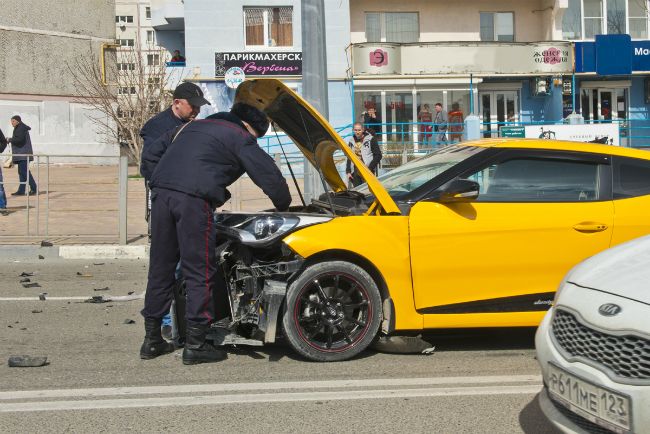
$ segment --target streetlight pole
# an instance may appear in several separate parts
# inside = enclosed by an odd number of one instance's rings
[[[325,16],[324,0],[301,0],[301,25],[303,66],[302,73],[302,96],[327,119],[329,118],[328,101],[328,87]],[[304,193],[307,203],[321,194],[323,190],[319,175],[314,167],[305,158],[304,167]]]

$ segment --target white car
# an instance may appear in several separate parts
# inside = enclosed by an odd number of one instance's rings
[[[537,355],[543,374],[544,388],[540,394],[541,409],[551,422],[563,431],[571,433],[650,433],[650,236],[646,236],[607,250],[582,262],[571,270],[560,284],[553,306],[544,318],[536,334]]]

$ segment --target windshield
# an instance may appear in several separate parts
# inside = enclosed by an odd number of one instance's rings
[[[378,177],[378,179],[391,196],[396,199],[409,193],[453,166],[475,154],[484,150],[486,148],[471,146],[452,145],[442,148],[426,156],[416,159]],[[367,184],[363,184],[354,189],[366,195],[370,194]]]

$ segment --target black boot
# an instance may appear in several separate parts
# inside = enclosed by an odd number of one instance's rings
[[[186,331],[186,340],[182,357],[184,365],[189,365],[203,363],[217,362],[227,358],[227,353],[219,349],[205,339],[208,326],[192,326],[188,325]]]
[[[144,322],[145,326],[145,336],[144,341],[141,347],[140,354],[140,359],[152,359],[161,355],[175,351],[174,350],[174,346],[163,339],[161,333],[161,319],[146,318]]]

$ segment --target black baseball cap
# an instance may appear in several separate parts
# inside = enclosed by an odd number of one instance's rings
[[[206,104],[210,105],[210,103],[203,97],[203,93],[199,86],[189,82],[184,82],[177,86],[173,94],[174,99],[186,99],[191,106],[199,107]]]

